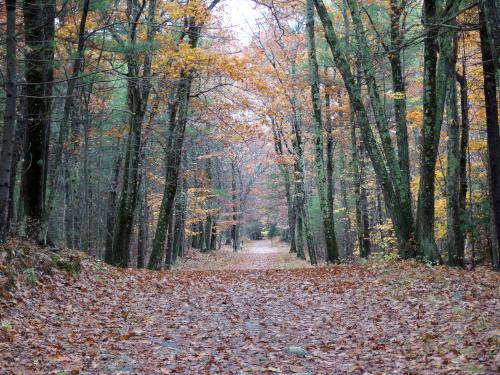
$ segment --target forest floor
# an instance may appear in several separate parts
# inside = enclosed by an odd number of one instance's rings
[[[272,244],[269,240],[244,242],[243,248],[235,253],[230,246],[224,246],[218,251],[206,253],[201,253],[196,251],[190,250],[180,264],[176,266],[174,270],[178,271],[237,270],[259,270],[280,269],[303,268],[310,267],[309,263],[296,257],[295,254],[290,254],[288,250],[288,245],[275,239]]]
[[[79,274],[73,276],[63,271],[26,268],[11,282],[18,286],[0,290],[0,373],[26,374],[31,373],[90,374],[362,374],[495,374],[499,369],[499,274],[481,267],[473,271],[425,266],[415,262],[394,262],[376,261],[358,264],[312,267],[290,255],[282,244],[271,248],[267,242],[253,242],[236,254],[225,248],[211,255],[188,253],[187,258],[173,273],[113,268],[82,254],[78,254]],[[0,276],[6,276],[5,254],[1,256]]]

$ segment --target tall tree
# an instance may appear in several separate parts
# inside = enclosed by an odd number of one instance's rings
[[[488,37],[487,39],[490,45],[491,54],[495,71],[497,87],[500,87],[500,0],[482,0],[480,4],[481,12],[481,17],[485,25]]]
[[[4,123],[0,159],[0,243],[6,240],[9,233],[10,225],[9,209],[11,197],[11,191],[14,187],[11,183],[13,179],[11,175],[12,171],[12,164],[15,138],[16,116],[16,99],[17,83],[16,70],[17,66],[16,49],[17,42],[16,35],[16,0],[6,0],[7,29],[6,42],[6,67],[7,71],[5,84],[6,98],[6,106],[4,116]]]
[[[165,246],[166,234],[168,228],[178,183],[179,170],[188,115],[190,95],[192,82],[195,75],[194,69],[183,69],[178,82],[176,86],[174,102],[170,104],[169,119],[169,125],[165,163],[166,167],[165,184],[153,245],[151,256],[148,264],[148,268],[153,269],[161,269],[161,258]],[[195,17],[191,16],[187,19],[186,32],[189,42],[189,46],[193,49],[197,47],[200,37],[201,30],[203,26],[204,19],[200,20]],[[220,0],[212,0],[210,4],[206,8],[205,19],[210,13]]]
[[[287,213],[289,229],[290,251],[292,253],[297,253],[295,231],[296,220],[295,201],[293,197],[290,173],[290,166],[286,164],[280,164],[279,167],[282,176],[285,189],[285,196],[287,204]],[[278,127],[278,123],[272,118],[270,119],[273,136],[275,152],[282,159],[284,155],[284,149],[282,137],[282,131]]]
[[[23,2],[23,13],[24,19],[26,51],[25,60],[26,100],[26,111],[27,117],[21,192],[22,196],[23,209],[26,221],[26,235],[30,238],[37,240],[39,235],[45,196],[45,180],[47,171],[48,149],[52,109],[52,91],[54,76],[54,43],[55,21],[55,0],[32,0]]]
[[[134,216],[139,193],[139,172],[142,126],[147,108],[148,100],[151,87],[149,80],[151,76],[152,56],[152,51],[147,51],[144,56],[141,78],[137,41],[139,31],[140,19],[146,5],[146,0],[141,4],[136,0],[129,0],[127,4],[127,15],[130,28],[126,56],[127,70],[127,103],[130,113],[128,127],[129,131],[127,140],[125,158],[122,189],[120,196],[114,231],[110,263],[122,267],[127,267],[130,256],[129,252]],[[150,0],[147,18],[147,40],[150,44],[154,38],[154,16],[156,9],[156,0]]]
[[[480,20],[481,24],[480,34],[484,81],[484,92],[486,112],[486,123],[489,164],[490,190],[497,241],[500,245],[500,136],[498,116],[499,116],[498,107],[498,90],[496,85],[495,72],[495,66],[491,47],[490,38],[485,22],[484,12],[480,10]],[[500,269],[500,260],[498,254],[498,247],[492,251],[496,252],[491,258],[496,261],[495,268]]]
[[[365,51],[362,59],[365,76],[368,86],[377,125],[377,131],[383,147],[379,146],[369,120],[365,106],[362,100],[361,91],[355,80],[346,56],[346,51],[339,41],[333,26],[332,20],[322,0],[314,0],[316,9],[323,25],[326,39],[332,53],[335,64],[341,75],[349,96],[351,108],[356,117],[366,147],[385,198],[394,227],[397,238],[401,256],[405,258],[414,256],[414,250],[412,245],[413,223],[410,203],[406,199],[405,191],[401,179],[401,171],[395,157],[395,152],[391,142],[387,121],[384,120],[385,115],[382,109],[378,92],[376,85],[372,63],[368,55],[369,49],[366,44],[366,38],[357,4],[353,1],[348,2],[356,28],[356,35],[361,51]]]
[[[72,73],[69,79],[66,91],[66,95],[63,112],[63,118],[60,124],[58,140],[54,151],[53,164],[49,175],[48,188],[48,195],[43,212],[39,237],[40,242],[47,243],[47,235],[51,213],[54,207],[57,186],[60,179],[64,145],[66,141],[69,130],[69,122],[72,114],[74,103],[74,92],[79,75],[83,64],[85,43],[85,32],[90,0],[84,0],[78,33],[78,41],[76,55],[72,65]]]
[[[307,42],[309,69],[309,76],[313,114],[313,120],[315,136],[315,164],[317,184],[319,192],[320,205],[326,242],[327,261],[332,262],[338,261],[339,257],[337,242],[335,234],[335,229],[333,208],[328,199],[328,190],[326,176],[326,170],[324,158],[323,139],[323,126],[321,104],[319,69],[316,55],[314,11],[314,0],[306,0],[306,16]]]
[[[467,157],[469,153],[469,134],[470,130],[469,109],[468,87],[467,74],[466,57],[464,53],[462,57],[462,74],[456,73],[457,80],[460,86],[460,110],[461,114],[460,149],[460,186],[459,201],[462,230],[464,230],[463,238],[464,240],[460,246],[465,247],[465,230],[464,219],[466,212],[466,201],[468,188],[467,177]]]
[[[464,240],[460,218],[461,203],[460,196],[460,129],[457,99],[456,78],[456,73],[455,69],[457,54],[457,35],[453,39],[453,58],[450,71],[451,75],[449,82],[447,102],[447,119],[448,135],[447,150],[448,156],[447,161],[446,184],[447,235],[448,259],[449,264],[455,266],[464,266]]]
[[[391,66],[392,81],[393,87],[393,98],[395,115],[397,142],[398,159],[401,172],[402,193],[406,195],[405,200],[411,203],[410,180],[410,172],[409,151],[408,138],[406,117],[407,113],[406,102],[406,85],[402,60],[402,48],[405,41],[404,34],[401,30],[401,18],[409,1],[405,0],[390,0],[390,38],[391,42],[388,54]]]

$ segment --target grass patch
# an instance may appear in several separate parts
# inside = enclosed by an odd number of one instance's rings
[[[53,265],[56,269],[66,272],[71,275],[75,276],[79,274],[81,270],[81,262],[79,257],[71,255],[64,257],[58,254],[52,255],[52,259]]]

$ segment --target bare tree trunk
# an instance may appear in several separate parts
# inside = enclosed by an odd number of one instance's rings
[[[345,49],[337,37],[331,18],[325,5],[322,0],[314,0],[317,11],[323,25],[326,39],[332,53],[335,64],[341,75],[348,93],[352,111],[355,115],[358,124],[361,130],[361,135],[370,157],[378,180],[382,188],[384,196],[394,227],[401,256],[407,258],[415,256],[413,240],[413,220],[410,202],[405,200],[405,196],[402,192],[402,186],[399,182],[401,173],[397,160],[384,114],[375,82],[375,71],[368,55],[370,50],[366,40],[357,3],[351,0],[348,1],[354,23],[357,27],[356,34],[361,46],[360,50],[364,53],[363,63],[365,70],[365,77],[370,83],[368,87],[373,110],[375,115],[377,128],[375,133],[370,123],[366,109],[362,99],[362,93],[356,82],[348,61]],[[378,144],[376,133],[380,139],[382,147]]]
[[[447,233],[448,263],[453,266],[464,266],[464,245],[463,234],[460,222],[460,169],[461,165],[460,146],[460,129],[458,113],[455,66],[457,55],[457,37],[455,33],[453,44],[454,53],[453,51],[452,69],[449,70],[452,76],[449,82],[447,101],[447,119],[448,131],[447,154],[448,152],[446,179],[446,193]]]
[[[406,195],[405,199],[411,203],[410,182],[409,150],[406,118],[406,87],[401,56],[401,48],[404,43],[404,37],[401,31],[400,23],[402,13],[406,5],[406,1],[390,0],[391,36],[391,52],[389,56],[391,66],[393,89],[397,142],[398,157],[401,174],[402,191]]]
[[[427,32],[424,42],[424,85],[423,100],[424,114],[422,132],[422,145],[420,169],[420,177],[417,216],[416,235],[419,254],[426,262],[437,263],[442,262],[435,240],[434,233],[435,211],[434,207],[435,201],[434,195],[435,191],[435,170],[447,87],[450,69],[452,62],[452,47],[453,31],[445,30],[439,35],[438,30],[433,23],[439,14],[440,10],[434,0],[425,0],[423,6],[424,20]]]
[[[279,168],[283,178],[283,182],[285,189],[285,196],[287,204],[287,212],[289,228],[290,253],[297,253],[295,230],[296,220],[296,216],[294,199],[292,194],[292,190],[289,166],[285,165],[280,165]],[[274,144],[275,151],[278,156],[283,156],[284,154],[281,132],[277,130],[277,125],[275,120],[271,118],[271,127],[273,132]]]
[[[351,146],[353,182],[355,205],[356,229],[357,246],[360,256],[363,256],[363,225],[361,211],[361,182],[360,159],[356,134],[356,127],[354,119],[354,115],[355,114],[351,113]]]
[[[135,48],[126,57],[128,69],[127,76],[127,104],[131,114],[129,118],[129,132],[126,150],[122,189],[120,197],[113,239],[113,248],[111,256],[111,264],[127,268],[130,256],[129,252],[134,216],[138,196],[140,155],[142,131],[142,124],[146,111],[151,86],[149,80],[151,76],[152,52],[146,53],[144,60],[142,78],[140,76],[139,57]],[[129,21],[132,24],[128,43],[135,46],[137,42],[138,22],[145,3],[141,7],[130,3],[127,10]],[[149,4],[147,23],[147,41],[152,42],[154,38],[154,15],[157,1],[152,0]]]
[[[72,68],[72,74],[68,82],[63,112],[63,117],[59,127],[59,134],[54,153],[54,161],[52,169],[49,176],[48,187],[48,195],[44,209],[41,223],[40,242],[46,243],[50,216],[54,206],[56,192],[61,173],[60,171],[62,162],[64,146],[69,132],[69,123],[73,109],[74,102],[73,93],[83,64],[85,43],[85,30],[89,7],[90,0],[84,0],[78,35],[78,43],[76,55]]]
[[[231,180],[232,202],[232,207],[233,213],[232,217],[233,223],[231,229],[231,235],[233,250],[235,252],[237,252],[239,248],[239,244],[238,221],[238,202],[237,198],[238,196],[236,192],[237,187],[236,182],[236,169],[234,160],[231,160]]]
[[[106,224],[105,250],[105,254],[104,258],[107,263],[111,262],[114,226],[115,226],[115,219],[117,202],[119,178],[121,166],[121,157],[120,153],[119,153],[116,161],[110,188],[108,195],[108,208]]]
[[[326,247],[327,259],[328,262],[337,262],[339,259],[339,255],[335,231],[335,227],[333,210],[331,202],[328,198],[328,192],[325,163],[324,160],[323,137],[323,131],[319,75],[319,71],[316,53],[314,22],[314,0],[306,0],[307,15],[306,19],[308,59],[309,63],[309,75],[313,113],[313,117],[315,140],[315,164],[317,184],[319,193],[320,207],[322,216]],[[331,131],[327,138],[332,138]]]
[[[499,0],[483,0],[480,5],[481,9],[482,19],[484,20],[489,43],[496,77],[496,83],[497,87],[500,87],[500,4]]]
[[[5,84],[6,98],[6,104],[4,116],[3,136],[2,141],[0,159],[0,243],[5,241],[10,231],[10,222],[9,211],[10,202],[12,197],[11,192],[14,187],[12,183],[12,165],[15,137],[16,115],[16,99],[17,83],[16,70],[17,66],[16,51],[16,0],[6,0],[7,29],[6,42],[6,67],[7,71]]]
[[[369,214],[368,199],[365,187],[364,180],[364,172],[367,167],[365,161],[365,150],[364,145],[361,141],[359,148],[360,168],[360,210],[362,233],[362,244],[361,249],[360,256],[366,258],[371,254],[370,224]]]
[[[148,216],[147,191],[145,171],[143,170],[141,174],[141,193],[140,191],[141,200],[139,210],[138,234],[137,249],[137,268],[144,268],[145,264],[145,260],[147,248],[148,228]]]
[[[495,68],[491,46],[488,38],[490,37],[484,24],[484,14],[480,10],[480,20],[483,24],[480,31],[482,59],[483,61],[484,87],[486,114],[487,135],[490,176],[490,190],[497,242],[500,244],[500,137],[498,117],[497,90],[495,75]],[[496,264],[492,264],[496,269],[500,269],[499,254],[493,254],[492,259],[496,259]],[[498,247],[494,250],[498,253]]]
[[[184,230],[186,218],[187,200],[187,184],[184,178],[180,189],[176,197],[175,208],[176,216],[174,232],[174,242],[173,247],[174,249],[172,263],[174,264],[178,258],[182,254],[182,250],[184,241]]]
[[[456,74],[458,83],[460,84],[460,96],[461,118],[460,152],[460,187],[459,198],[461,227],[464,232],[464,239],[463,246],[465,251],[465,236],[466,234],[464,222],[467,209],[466,204],[466,200],[468,187],[467,178],[467,160],[469,145],[469,111],[468,88],[466,62],[466,58],[465,54],[462,58],[462,75]]]
[[[25,70],[26,82],[26,93],[27,119],[21,194],[22,194],[24,213],[26,221],[26,234],[30,239],[39,240],[40,226],[44,206],[46,165],[47,155],[46,144],[50,128],[52,104],[52,88],[54,65],[55,0],[33,0],[23,2],[26,47],[27,47]]]

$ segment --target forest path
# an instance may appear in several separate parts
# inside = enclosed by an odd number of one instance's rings
[[[213,267],[229,267],[222,270],[159,272],[113,268],[84,257],[82,271],[77,279],[60,273],[42,280],[36,285],[22,285],[9,300],[0,300],[0,374],[186,374],[403,374],[491,374],[496,373],[500,358],[497,354],[498,290],[500,275],[485,269],[472,272],[441,267],[430,268],[415,262],[406,262],[285,269],[254,269],[288,265],[279,257],[287,255],[282,249],[276,250],[263,243],[253,243],[238,254],[225,250],[219,253],[226,256],[226,264],[216,258]]]
[[[245,242],[243,246],[238,252],[234,252],[230,246],[223,246],[220,250],[207,253],[202,253],[190,251],[178,266],[174,270],[182,271],[233,270],[259,270],[282,269],[305,268],[310,267],[309,263],[296,257],[296,255],[289,252],[289,245],[276,239],[271,244],[271,240],[265,240]]]

